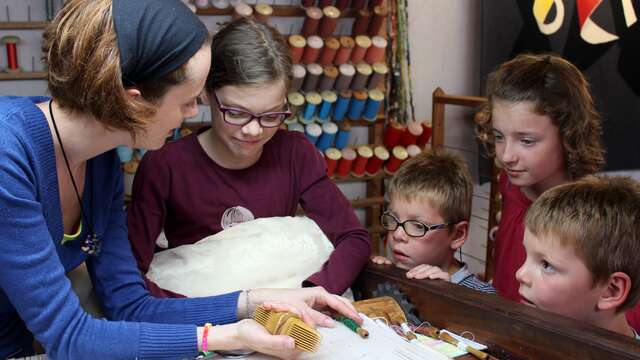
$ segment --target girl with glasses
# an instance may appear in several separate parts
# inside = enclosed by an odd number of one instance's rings
[[[282,37],[273,27],[245,18],[228,23],[214,36],[212,46],[212,62],[202,99],[211,107],[212,126],[190,136],[168,144],[158,151],[147,153],[141,163],[134,182],[132,202],[128,210],[130,239],[141,273],[146,274],[154,256],[156,240],[164,229],[169,248],[195,243],[204,238],[240,223],[259,218],[294,216],[301,205],[306,215],[317,223],[335,247],[321,269],[303,281],[302,286],[321,286],[334,294],[341,294],[349,287],[368,260],[370,249],[368,234],[356,217],[348,201],[327,175],[323,157],[302,134],[279,129],[289,114],[286,98],[291,76],[291,61],[288,47]],[[163,289],[147,279],[147,283],[153,294],[159,296],[180,296]]]

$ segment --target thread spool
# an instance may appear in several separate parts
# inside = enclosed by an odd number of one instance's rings
[[[336,171],[336,175],[343,177],[347,177],[351,170],[353,163],[357,156],[356,151],[349,147],[341,149],[341,157],[338,163]]]
[[[363,9],[365,6],[366,0],[352,0],[351,5],[352,8],[358,10]]]
[[[371,12],[368,8],[363,8],[357,12],[356,18],[353,25],[352,30],[352,35],[366,35],[371,17]]]
[[[118,146],[116,151],[118,155],[121,162],[127,162],[132,160],[133,153],[133,149],[129,147],[125,146]]]
[[[209,0],[195,0],[194,4],[196,7],[197,8],[201,9],[208,8],[209,6]]]
[[[227,0],[211,0],[211,4],[214,8],[219,9],[227,9],[230,5],[229,1]]]
[[[371,66],[373,71],[368,84],[367,89],[373,89],[378,88],[384,81],[385,77],[388,72],[388,66],[384,63],[375,63]]]
[[[314,6],[316,1],[314,0],[302,0],[302,6],[305,7],[310,7]]]
[[[323,74],[318,87],[320,91],[325,91],[333,89],[336,81],[339,74],[339,69],[332,65],[327,65],[323,67]]]
[[[370,8],[374,8],[374,7],[379,5],[383,5],[385,4],[385,0],[369,0],[369,4],[368,4]]]
[[[322,65],[328,65],[332,64],[339,48],[340,48],[340,43],[338,39],[334,37],[329,37],[324,40],[324,46],[321,52],[318,62]]]
[[[351,90],[360,90],[365,89],[369,78],[372,73],[372,67],[368,64],[364,63],[360,63],[355,66],[356,72],[350,86]]]
[[[350,64],[343,64],[339,66],[339,70],[340,74],[335,84],[336,91],[340,91],[345,90],[349,88],[352,80],[356,71],[354,66]]]
[[[348,8],[349,6],[349,1],[351,0],[336,0],[334,6],[340,10],[342,11]]]
[[[372,122],[376,121],[379,110],[383,100],[384,100],[384,93],[379,90],[375,89],[368,92],[368,97],[363,113],[362,117],[366,120]]]
[[[181,138],[187,137],[193,133],[191,129],[187,128],[181,128],[179,132]]]
[[[313,35],[307,38],[307,43],[303,55],[302,60],[301,60],[303,64],[308,64],[315,63],[319,57],[321,50],[323,46],[323,40],[319,36]]]
[[[365,170],[367,174],[371,175],[375,175],[380,169],[383,163],[388,160],[390,156],[388,151],[385,147],[381,146],[376,146],[373,151],[374,155],[372,157],[368,162]]]
[[[418,137],[422,134],[423,130],[422,125],[415,121],[410,121],[406,124],[407,130],[403,134],[400,140],[400,144],[406,147],[411,144],[416,144]]]
[[[392,149],[399,144],[403,134],[407,130],[404,126],[396,121],[390,120],[388,125],[385,127],[383,142],[386,148]]]
[[[315,123],[310,123],[305,126],[305,134],[307,138],[311,143],[315,145],[317,143],[318,139],[322,133],[322,130],[321,126]]]
[[[324,150],[325,159],[327,167],[327,173],[328,177],[332,178],[337,167],[338,162],[342,156],[341,151],[335,148],[331,147]]]
[[[355,46],[355,42],[353,38],[349,36],[341,36],[339,40],[340,42],[340,48],[338,50],[334,59],[334,65],[340,65],[344,64],[348,62],[351,56],[351,54]]]
[[[408,158],[412,158],[418,155],[422,152],[421,148],[417,145],[416,144],[412,144],[406,147],[406,149],[408,154]]]
[[[368,36],[364,35],[360,35],[355,37],[355,46],[351,54],[350,61],[355,64],[362,62],[367,51],[371,45],[371,40]]]
[[[290,35],[288,38],[288,42],[291,53],[292,63],[297,65],[301,61],[306,45],[306,39],[299,35]]]
[[[352,92],[349,90],[344,90],[339,93],[338,99],[334,107],[333,116],[333,121],[338,122],[343,121],[346,114],[347,113],[352,96]]]
[[[294,116],[299,113],[301,108],[304,104],[305,100],[304,96],[300,93],[296,91],[291,91],[287,96],[287,101],[291,112]]]
[[[323,68],[317,64],[310,64],[306,66],[307,74],[304,81],[302,88],[304,92],[308,92],[316,90],[321,76],[323,72]]]
[[[334,104],[337,100],[337,96],[335,92],[331,91],[323,91],[321,94],[322,98],[322,102],[319,109],[318,114],[318,119],[322,122],[328,121],[330,114],[331,116],[331,111]]]
[[[305,129],[303,125],[301,123],[297,122],[294,122],[287,125],[287,130],[291,132],[298,132],[305,133]]]
[[[333,5],[333,0],[318,0],[318,7],[323,8],[327,6]]]
[[[417,138],[416,144],[420,147],[424,147],[429,141],[431,137],[432,133],[432,127],[426,121],[421,123],[423,130],[422,134]]]
[[[322,101],[321,95],[316,92],[308,92],[305,97],[306,103],[303,114],[303,119],[308,121],[312,121],[317,107]]]
[[[337,26],[337,22],[340,15],[340,10],[333,6],[327,6],[323,8],[323,16],[321,20],[319,31],[319,35],[323,38],[331,36],[335,30]]]
[[[233,7],[234,11],[233,9],[232,19],[235,20],[239,19],[243,17],[250,17],[253,13],[253,9],[247,4],[243,2],[239,2]]]
[[[400,145],[399,145],[392,148],[391,156],[387,162],[384,167],[385,173],[392,174],[396,172],[403,162],[407,159],[408,155],[406,148]]]
[[[351,126],[349,122],[341,122],[338,126],[338,131],[336,135],[335,142],[335,147],[339,149],[342,149],[348,146],[351,128]]]
[[[353,92],[353,96],[350,103],[349,110],[347,116],[351,120],[357,120],[361,118],[365,105],[368,95],[366,91],[362,90],[358,90]]]
[[[135,174],[138,168],[138,161],[132,160],[124,163],[123,169],[124,175],[124,191],[125,195],[130,196],[132,195],[133,179],[134,181]]]
[[[382,28],[385,23],[387,16],[388,12],[388,8],[383,5],[373,6],[373,14],[371,18],[367,32],[369,36],[375,36],[380,34]]]
[[[17,72],[21,71],[18,61],[17,46],[20,42],[20,38],[16,36],[9,35],[2,38],[2,43],[5,44],[7,55],[7,68],[5,68],[5,72]]]
[[[297,118],[298,122],[306,126],[307,125],[313,123],[314,123],[315,118],[313,115],[311,118],[307,119],[304,118],[304,111],[303,113],[298,115]]]
[[[320,21],[323,15],[322,11],[319,7],[311,6],[306,8],[305,13],[305,19],[301,31],[301,35],[305,37],[309,37],[309,36],[317,34]]]
[[[294,91],[298,91],[301,89],[305,79],[306,75],[306,68],[302,65],[298,64],[294,64],[293,66],[292,64],[292,73],[291,90]]]
[[[332,146],[333,145],[338,128],[336,124],[332,122],[327,122],[322,125],[322,133],[317,141],[316,146],[319,150],[323,151]]]
[[[352,167],[351,174],[356,177],[360,177],[365,174],[366,166],[369,160],[373,155],[372,149],[367,145],[362,145],[357,148],[357,156]]]
[[[380,36],[375,36],[371,39],[372,45],[367,51],[365,55],[365,62],[369,64],[379,63],[384,62],[387,44],[388,44],[386,39]]]

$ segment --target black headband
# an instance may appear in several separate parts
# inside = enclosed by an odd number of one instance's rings
[[[194,13],[179,0],[113,0],[112,12],[118,44],[124,86],[130,86],[158,79],[177,69],[191,58],[202,46],[208,36],[208,32],[205,26]]]

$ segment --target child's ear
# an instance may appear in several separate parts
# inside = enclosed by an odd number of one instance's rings
[[[621,306],[626,301],[632,284],[630,277],[625,272],[616,272],[611,274],[607,280],[597,304],[597,308],[602,311],[609,310],[614,310]]]
[[[133,98],[136,98],[141,97],[141,93],[139,89],[135,88],[127,88],[125,91],[127,95]]]
[[[208,93],[205,88],[199,96],[200,103],[204,105],[210,105],[210,102]]]
[[[451,249],[455,251],[456,250],[462,247],[466,240],[468,236],[469,228],[469,221],[460,221],[454,225],[453,229],[450,233],[451,244],[450,245]]]

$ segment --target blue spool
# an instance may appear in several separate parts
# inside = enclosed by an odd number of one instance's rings
[[[125,146],[118,146],[117,149],[117,153],[119,157],[121,162],[127,162],[132,160],[133,153],[133,149],[129,147]]]
[[[361,118],[365,105],[367,97],[367,92],[363,90],[358,90],[354,92],[352,100],[351,100],[347,117],[352,120],[357,120]]]
[[[365,106],[364,112],[362,116],[365,120],[373,122],[376,120],[381,104],[384,98],[384,94],[379,89],[375,89],[369,91],[368,99]]]
[[[348,146],[351,127],[348,122],[345,122],[340,124],[338,132],[336,135],[335,143],[335,147],[341,150]]]
[[[323,152],[328,148],[332,146],[337,132],[338,128],[336,124],[332,122],[328,122],[322,125],[322,134],[317,141],[316,147]]]
[[[319,122],[324,123],[328,121],[331,114],[331,110],[333,105],[337,99],[337,95],[332,91],[323,91],[321,94],[322,98],[322,102],[319,109],[317,118]]]
[[[307,138],[311,143],[315,145],[318,140],[319,136],[323,133],[322,132],[321,126],[315,123],[312,123],[305,126],[305,134]]]
[[[349,90],[345,90],[341,92],[338,98],[334,107],[333,116],[332,118],[334,122],[338,122],[343,121],[348,110],[350,101],[353,93]]]
[[[306,102],[303,113],[303,118],[308,121],[313,120],[314,115],[317,107],[322,101],[322,97],[316,92],[308,92],[305,98]]]

